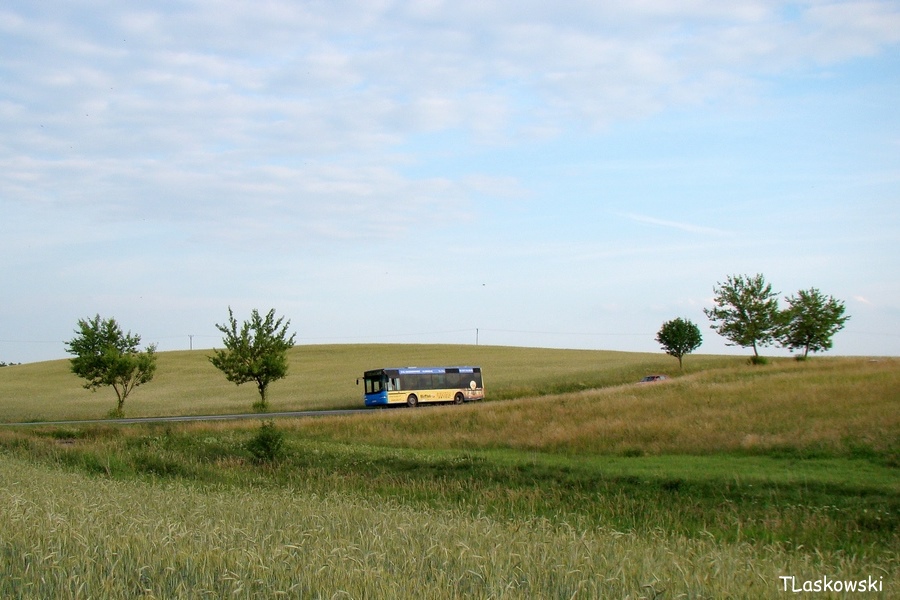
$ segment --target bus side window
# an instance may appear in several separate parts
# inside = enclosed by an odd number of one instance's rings
[[[400,381],[399,377],[395,378],[388,378],[388,391],[396,391],[400,390]]]

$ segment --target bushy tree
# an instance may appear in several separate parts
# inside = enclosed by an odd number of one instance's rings
[[[830,296],[826,296],[814,287],[807,290],[801,290],[794,296],[786,298],[788,306],[781,314],[782,320],[778,336],[780,345],[791,350],[803,350],[802,358],[806,358],[809,352],[816,352],[831,349],[833,335],[842,329],[849,316],[844,316],[845,308],[844,303]]]
[[[223,334],[224,350],[214,350],[214,356],[209,357],[210,362],[224,373],[227,379],[238,385],[252,381],[256,383],[260,398],[259,402],[254,404],[254,410],[263,411],[267,409],[267,388],[270,383],[286,376],[288,366],[286,352],[294,345],[295,333],[288,336],[287,332],[290,322],[281,317],[276,319],[274,309],[270,310],[263,319],[255,308],[249,321],[244,322],[240,329],[229,306],[229,325],[215,325]]]
[[[754,353],[753,362],[760,362],[758,347],[770,345],[775,339],[779,323],[779,312],[777,294],[760,273],[754,276],[728,276],[724,283],[720,282],[714,289],[715,297],[715,307],[703,310],[712,322],[711,328],[730,341],[730,345],[753,348]]]
[[[114,318],[104,319],[97,315],[92,319],[79,320],[76,335],[72,340],[66,343],[67,352],[76,356],[71,361],[72,372],[87,381],[83,387],[94,391],[103,386],[112,386],[118,398],[117,407],[109,416],[120,417],[124,414],[123,408],[126,397],[136,387],[152,380],[156,367],[155,345],[150,345],[144,352],[138,351],[141,337],[130,332],[124,333]]]
[[[697,349],[702,344],[702,335],[697,325],[687,319],[677,318],[663,324],[656,337],[656,341],[661,344],[666,353],[678,359],[679,363],[679,368],[683,370],[683,357]]]

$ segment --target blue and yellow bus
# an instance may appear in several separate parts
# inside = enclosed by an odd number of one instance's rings
[[[366,406],[406,405],[414,407],[423,402],[450,402],[459,403],[484,399],[484,391],[481,367],[414,367],[388,368],[364,371],[364,398]]]

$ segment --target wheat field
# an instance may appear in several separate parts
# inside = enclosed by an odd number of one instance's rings
[[[779,576],[786,573],[810,579],[825,571],[836,578],[893,575],[848,555],[812,556],[787,552],[780,548],[688,538],[659,531],[642,534],[600,527],[587,530],[536,518],[513,522],[450,510],[423,509],[346,494],[314,494],[292,489],[209,489],[182,482],[118,481],[41,468],[18,460],[0,456],[0,557],[0,597],[28,599],[63,598],[399,598],[782,598]]]

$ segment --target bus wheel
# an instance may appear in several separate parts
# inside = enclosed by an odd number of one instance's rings
[[[454,403],[458,405],[458,404],[462,404],[464,401],[464,397],[462,393],[461,392],[457,392],[454,398]]]
[[[407,399],[407,405],[410,407],[416,407],[418,403],[418,399],[416,395],[414,394],[410,394]]]

